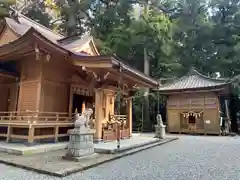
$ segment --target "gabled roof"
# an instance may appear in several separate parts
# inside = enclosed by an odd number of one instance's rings
[[[194,69],[191,69],[186,75],[177,80],[176,80],[172,83],[161,86],[159,89],[160,92],[179,91],[192,90],[203,89],[207,89],[218,88],[224,86],[228,84],[228,80],[224,79],[216,79],[208,77],[200,73]]]
[[[23,15],[19,13],[18,14],[18,22],[13,19],[5,17],[5,21],[6,25],[16,34],[19,36],[22,36],[27,33],[30,29],[31,28],[33,28],[46,38],[56,44],[70,51],[75,53],[79,53],[78,49],[82,46],[88,43],[91,45],[94,50],[94,52],[98,55],[100,54],[99,53],[94,44],[92,36],[88,33],[82,36],[66,37],[58,33],[54,32],[50,29],[38,23]]]
[[[60,39],[65,37],[64,36],[54,32],[51,30],[40,24],[21,14],[20,15],[19,13],[18,18],[19,23],[18,23],[14,20],[9,18],[5,18],[5,20],[8,26],[17,34],[21,36],[25,34],[31,27],[35,29],[44,36],[48,39],[55,43]]]
[[[99,53],[96,47],[95,46],[93,39],[93,37],[88,33],[86,33],[82,36],[74,36],[68,37],[58,40],[58,43],[63,47],[71,51],[76,52],[80,52],[78,51],[82,49],[79,47],[81,47],[88,43],[89,44],[90,44],[97,55],[99,55]]]

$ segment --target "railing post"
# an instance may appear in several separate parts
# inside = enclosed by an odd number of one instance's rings
[[[7,135],[6,142],[8,143],[9,142],[11,137],[12,129],[11,125],[9,123],[7,131]]]
[[[117,142],[117,147],[119,150],[120,146],[120,126],[118,122],[116,122],[116,128]]]
[[[59,114],[56,114],[56,120],[58,123],[59,119]]]
[[[55,125],[54,132],[54,141],[55,143],[58,142],[59,126],[57,125]],[[59,115],[57,112],[56,117],[56,121],[59,122]],[[66,117],[66,119],[67,119],[67,118]]]
[[[10,112],[9,120],[11,121],[12,119],[12,112]]]
[[[31,120],[29,115],[28,118],[29,125],[28,136],[28,144],[30,145],[34,143],[34,139],[35,127],[34,128],[33,123],[32,118]]]

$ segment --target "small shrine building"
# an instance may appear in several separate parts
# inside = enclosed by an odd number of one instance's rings
[[[192,69],[189,73],[177,80],[172,83],[164,85],[159,88],[159,93],[167,96],[167,103],[166,107],[167,111],[167,117],[168,131],[171,133],[186,133],[209,134],[214,134],[219,135],[221,131],[220,112],[222,108],[221,107],[220,98],[225,97],[223,98],[227,99],[230,92],[230,85],[227,80],[221,79],[214,79],[203,75],[196,71],[197,70]]]
[[[35,141],[47,139],[52,139],[56,142],[60,139],[68,136],[67,132],[69,128],[73,128],[75,112],[82,113],[86,107],[94,109],[94,115],[91,122],[92,128],[96,129],[95,140],[116,140],[115,123],[117,122],[121,123],[121,138],[131,137],[132,131],[132,97],[136,88],[142,87],[155,88],[158,86],[158,82],[124,63],[115,57],[101,56],[96,48],[92,37],[87,34],[83,36],[65,37],[63,35],[56,33],[45,27],[18,13],[17,19],[5,18],[3,23],[0,28],[0,136],[6,138],[7,142],[13,139],[18,139],[26,141],[31,144]],[[126,106],[126,114],[117,114],[114,105],[118,91],[120,92],[123,102]]]

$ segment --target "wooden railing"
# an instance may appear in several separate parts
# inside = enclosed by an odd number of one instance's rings
[[[6,137],[6,141],[9,142],[9,140],[13,138],[21,139],[25,139],[29,142],[27,143],[33,143],[35,139],[36,140],[43,139],[48,139],[53,138],[56,143],[60,137],[63,137],[68,136],[67,132],[61,133],[59,132],[59,128],[68,128],[73,127],[74,123],[74,116],[69,116],[69,114],[67,113],[53,112],[41,112],[25,111],[23,112],[0,112],[0,127],[7,128],[7,131],[3,132],[0,132],[0,136],[5,137]],[[45,129],[47,128],[51,128],[55,129],[53,134],[49,134],[49,133],[44,134]],[[13,129],[17,129],[21,132],[17,134],[14,134]],[[22,129],[28,129],[28,131],[27,135],[24,134]],[[36,133],[36,130],[38,130],[38,133]]]
[[[127,125],[127,115],[110,115],[109,120],[108,122],[104,123],[103,124],[103,140],[105,141],[109,141],[116,140],[117,138],[117,127],[121,128],[120,129],[120,136],[121,138],[125,138],[129,137],[129,129]]]

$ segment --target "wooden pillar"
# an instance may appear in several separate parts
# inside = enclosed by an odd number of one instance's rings
[[[72,115],[72,111],[73,99],[73,88],[71,84],[70,88],[70,92],[69,103],[69,117],[73,116]]]
[[[82,111],[80,112],[84,113],[85,109],[85,105],[86,107],[85,102],[84,100],[82,103]]]
[[[106,99],[102,101],[106,104],[103,104],[103,108],[105,109],[105,113],[104,122],[107,122],[109,119],[109,115],[114,115],[114,101],[113,92],[111,90],[107,89],[105,89],[104,92],[105,96],[104,96]]]
[[[31,145],[34,143],[34,137],[35,129],[30,123],[28,131],[28,144]]]
[[[130,138],[132,135],[132,97],[130,97],[129,99],[128,97],[127,104],[127,112],[128,116],[126,117],[128,117],[127,124],[128,122],[129,134]]]
[[[95,92],[95,129],[96,127],[95,139],[96,141],[100,141],[102,138],[102,122],[104,118],[103,107],[102,108],[103,101],[102,103],[103,99],[103,91],[100,89],[96,89]]]

